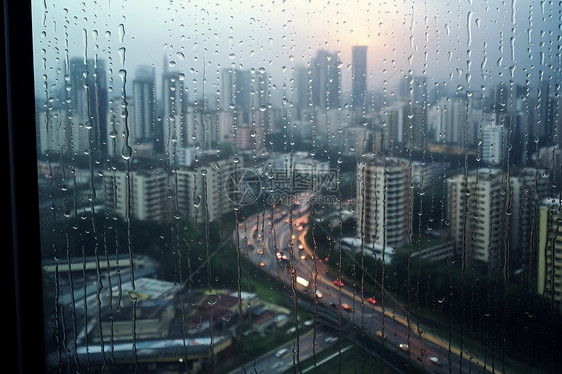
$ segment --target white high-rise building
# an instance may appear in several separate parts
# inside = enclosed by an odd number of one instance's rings
[[[170,162],[173,162],[177,148],[186,146],[187,132],[185,124],[185,110],[187,102],[187,95],[184,91],[184,87],[183,80],[179,72],[170,72],[166,71],[163,75],[163,116],[162,120],[163,130],[163,140],[164,152],[168,154]]]
[[[233,201],[228,198],[227,189],[227,179],[234,170],[234,163],[232,159],[217,159],[210,157],[201,159],[196,163],[192,163],[191,167],[176,169],[176,207],[182,215],[186,215],[188,219],[197,221],[199,223],[216,220],[233,209]]]
[[[384,109],[382,115],[383,119],[384,139],[384,148],[388,150],[393,149],[399,145],[402,145],[407,137],[406,132],[408,125],[408,101],[404,99],[396,101],[391,107]]]
[[[357,169],[357,191],[356,208],[358,223],[358,235],[364,238],[365,243],[373,243],[387,247],[397,248],[407,243],[408,237],[411,227],[411,215],[412,199],[410,187],[411,172],[409,162],[394,158],[385,158],[372,155],[360,160]]]
[[[462,97],[448,98],[449,97],[440,99],[434,110],[433,116],[434,120],[431,128],[434,133],[433,140],[439,143],[443,143],[457,145],[464,145],[464,141],[468,141],[468,107],[466,98]]]
[[[37,122],[38,132],[39,151],[42,153],[53,152],[67,152],[71,145],[71,141],[74,127],[73,126],[67,110],[61,109],[56,110],[47,110],[39,113]]]
[[[162,169],[152,169],[150,170],[134,170],[129,172],[118,170],[105,174],[104,179],[105,203],[106,209],[115,213],[119,216],[125,218],[132,218],[140,220],[148,220],[161,221],[169,216],[169,208],[166,204],[167,200],[168,174]]]
[[[475,261],[496,264],[500,257],[505,239],[507,219],[505,205],[507,196],[506,191],[507,180],[504,173],[498,169],[480,169],[470,172],[467,176],[460,174],[447,180],[448,195],[447,204],[448,219],[450,220],[451,234],[456,244],[457,253],[461,254],[467,261]]]
[[[107,141],[108,155],[112,157],[118,158],[127,153],[128,149],[123,148],[126,146],[130,147],[133,141],[133,137],[131,134],[135,122],[132,116],[128,115],[128,113],[133,113],[136,107],[131,101],[125,107],[121,100],[113,100],[109,107],[107,122]]]
[[[508,142],[506,129],[502,126],[497,125],[494,120],[493,122],[485,126],[482,130],[481,158],[484,163],[491,166],[496,166],[502,164],[507,156],[506,151]]]

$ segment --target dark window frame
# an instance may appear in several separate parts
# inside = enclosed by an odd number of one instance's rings
[[[8,247],[3,251],[4,267],[2,271],[4,290],[3,301],[5,310],[9,312],[4,320],[3,339],[8,345],[3,351],[5,368],[17,369],[19,373],[34,372],[45,372],[45,360],[43,306],[39,230],[39,212],[38,198],[36,132],[32,38],[31,1],[4,1],[2,24],[4,33],[2,50],[5,69],[2,76],[4,91],[3,110],[5,127],[5,169],[9,171],[10,208],[4,210],[6,221],[10,221]]]

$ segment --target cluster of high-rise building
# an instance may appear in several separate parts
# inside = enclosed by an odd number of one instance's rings
[[[141,66],[128,78],[130,90],[110,88],[107,67],[103,59],[70,58],[61,98],[47,101],[38,114],[38,140],[40,153],[91,157],[95,160],[101,180],[95,187],[103,191],[105,208],[121,216],[159,220],[181,215],[201,220],[215,220],[232,209],[233,201],[225,197],[225,178],[235,170],[236,162],[222,153],[221,146],[228,143],[236,151],[265,155],[286,133],[304,144],[323,143],[338,149],[342,155],[357,157],[356,192],[357,235],[369,243],[397,248],[407,243],[412,233],[413,194],[436,178],[444,178],[448,237],[456,254],[475,261],[491,264],[508,261],[518,267],[535,266],[524,262],[530,257],[539,259],[539,290],[551,289],[560,275],[554,223],[560,215],[550,202],[547,208],[537,207],[538,202],[558,192],[560,183],[560,98],[552,95],[552,83],[544,81],[536,91],[527,86],[499,84],[486,92],[458,92],[451,94],[430,88],[427,77],[406,74],[391,94],[368,89],[367,46],[356,46],[352,48],[351,90],[347,96],[342,94],[342,63],[337,53],[319,49],[307,66],[295,65],[290,84],[279,105],[274,105],[271,77],[265,69],[223,68],[214,102],[202,93],[202,100],[189,91],[184,72],[167,67],[158,75],[153,66]],[[443,167],[436,169],[417,160],[416,151],[466,154],[478,160],[478,168],[454,176]],[[124,160],[134,161],[125,168]],[[151,160],[145,164],[134,160]]]
[[[357,191],[356,195],[357,233],[367,243],[373,243],[397,250],[412,243],[412,219],[415,212],[413,206],[414,195],[423,191],[422,183],[437,182],[446,185],[446,190],[442,197],[445,208],[444,217],[436,217],[436,223],[444,219],[444,225],[450,229],[444,238],[453,242],[456,253],[476,262],[498,265],[502,261],[512,261],[515,268],[527,265],[525,261],[536,247],[532,234],[535,229],[537,217],[537,198],[547,198],[552,192],[549,172],[543,169],[527,168],[514,171],[510,174],[500,169],[480,168],[446,177],[444,171],[439,172],[430,166],[417,166],[411,160],[371,155],[360,160],[357,169]]]
[[[535,146],[558,145],[560,98],[552,95],[553,89],[551,82],[544,82],[535,90],[527,86],[497,84],[485,95],[479,91],[449,93],[436,87],[430,88],[428,78],[410,73],[403,76],[395,90],[382,92],[377,88],[369,90],[367,83],[367,46],[353,46],[352,54],[350,93],[342,88],[344,69],[338,53],[319,49],[307,66],[299,65],[292,68],[292,76],[283,93],[282,101],[275,105],[274,91],[271,76],[264,68],[222,68],[214,94],[189,92],[185,72],[171,68],[164,62],[164,70],[157,74],[154,67],[141,65],[131,74],[127,73],[128,91],[117,89],[117,82],[111,80],[104,59],[71,58],[65,75],[62,98],[50,100],[40,113],[39,145],[41,152],[99,153],[100,158],[128,156],[132,152],[163,155],[171,165],[177,162],[178,155],[186,148],[212,149],[221,143],[229,143],[239,150],[268,150],[272,137],[285,130],[303,142],[326,141],[339,142],[341,136],[346,145],[341,152],[360,154],[379,151],[394,152],[402,150],[465,151],[479,156],[485,165],[503,168],[508,163],[526,162],[530,153],[536,151]],[[355,136],[361,137],[361,143],[353,145]]]

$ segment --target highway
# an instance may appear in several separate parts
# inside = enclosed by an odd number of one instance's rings
[[[407,360],[413,361],[429,372],[436,373],[500,373],[496,368],[492,369],[489,365],[468,353],[461,353],[459,349],[450,345],[448,340],[429,334],[409,319],[407,309],[389,296],[383,300],[375,296],[376,304],[366,300],[373,295],[361,295],[350,284],[336,285],[337,274],[332,274],[322,259],[312,257],[315,251],[308,247],[304,239],[309,227],[310,212],[306,204],[294,205],[291,211],[288,207],[274,208],[273,212],[258,213],[240,222],[238,232],[233,235],[239,237],[241,250],[252,264],[289,284],[297,296],[307,293],[314,296],[318,311],[322,308],[331,310],[332,319],[320,317],[323,324],[329,326],[344,337],[350,327],[343,328],[347,323],[351,323],[365,335],[375,339],[379,339],[383,347],[398,352]],[[275,356],[275,360],[265,359],[269,363],[264,365],[282,365],[279,358]],[[292,366],[294,357],[290,355]]]
[[[332,330],[325,328],[319,327],[314,330],[308,330],[299,337],[299,346],[298,355],[293,341],[280,346],[248,363],[244,366],[230,372],[230,374],[255,373],[282,373],[294,367],[299,367],[301,372],[306,372],[309,367],[303,364],[304,360],[325,349],[338,344],[338,339]]]

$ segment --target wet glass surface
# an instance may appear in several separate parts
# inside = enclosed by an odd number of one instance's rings
[[[45,341],[48,371],[267,372],[461,372],[544,373],[560,371],[557,341],[560,336],[562,254],[560,241],[560,161],[561,3],[552,1],[374,2],[325,2],[139,1],[33,2],[34,61]]]

